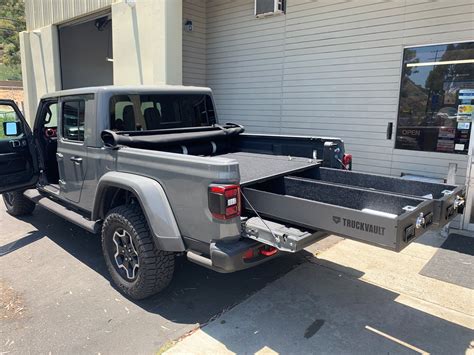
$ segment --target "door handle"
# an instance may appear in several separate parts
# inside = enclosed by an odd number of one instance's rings
[[[10,140],[10,144],[11,144],[13,148],[17,148],[21,146],[21,144],[20,140]]]
[[[56,157],[59,159],[63,159],[63,154],[58,152],[57,154],[56,152]]]
[[[69,159],[76,164],[81,164],[82,162],[82,158],[78,157],[74,157],[74,156]]]

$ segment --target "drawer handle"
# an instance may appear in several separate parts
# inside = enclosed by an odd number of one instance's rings
[[[464,198],[460,197],[461,196],[456,196],[456,198],[454,202],[454,208],[457,209],[462,206],[463,206],[465,202]]]
[[[425,221],[424,214],[421,212],[417,218],[416,221],[415,225],[417,229],[421,228],[425,226]]]

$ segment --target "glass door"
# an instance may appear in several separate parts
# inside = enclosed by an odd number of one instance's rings
[[[474,102],[474,42],[406,48],[404,52],[403,67],[395,148],[399,149],[425,151],[443,153],[468,154]]]

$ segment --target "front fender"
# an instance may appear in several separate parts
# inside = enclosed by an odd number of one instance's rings
[[[164,190],[162,186],[156,180],[146,177],[128,173],[116,172],[108,172],[100,178],[95,195],[94,204],[92,215],[92,220],[96,220],[100,218],[104,215],[104,207],[103,202],[107,189],[112,187],[124,189],[134,193],[140,204],[142,210],[147,220],[150,230],[154,236],[155,243],[160,250],[177,252],[185,250],[185,246],[172,210]]]

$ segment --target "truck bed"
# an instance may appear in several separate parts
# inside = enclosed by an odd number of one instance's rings
[[[217,156],[220,157],[236,160],[239,164],[239,168],[241,177],[241,185],[243,186],[273,178],[303,171],[320,165],[320,161],[316,160],[294,157],[293,157],[243,152],[235,152]]]
[[[129,136],[106,131],[104,143],[119,150],[117,170],[138,173],[152,177],[159,176],[185,235],[193,236],[196,240],[204,240],[214,235],[236,236],[243,231],[237,220],[224,224],[219,224],[209,220],[208,210],[201,207],[208,202],[206,196],[201,194],[202,187],[217,183],[234,184],[240,180],[244,201],[242,217],[245,221],[246,236],[282,250],[295,251],[313,237],[311,231],[324,231],[399,251],[427,231],[440,228],[461,213],[465,188],[460,186],[441,184],[423,184],[398,178],[340,170],[344,151],[343,142],[337,139],[329,138],[258,135],[236,133],[239,127],[222,128],[209,127],[188,129],[184,132],[139,132]],[[302,228],[301,233],[283,232],[280,237],[253,222],[262,217],[288,228]],[[180,193],[184,181],[189,191],[195,192],[195,198],[190,199],[188,194]],[[199,231],[194,227],[201,223],[207,227]],[[132,149],[119,149],[125,145]],[[167,154],[155,154],[156,150]]]

